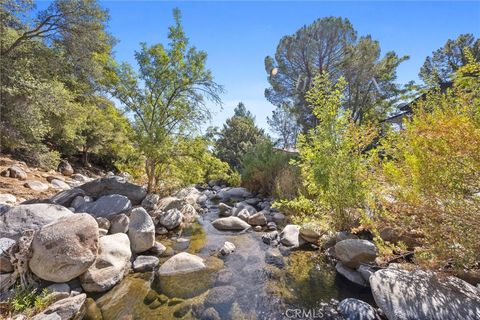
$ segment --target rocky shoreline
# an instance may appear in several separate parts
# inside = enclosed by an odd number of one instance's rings
[[[284,215],[271,207],[272,199],[254,195],[243,188],[228,188],[213,182],[206,188],[188,187],[165,199],[155,194],[148,194],[144,188],[129,182],[126,177],[108,176],[93,180],[77,175],[77,183],[47,199],[32,200],[17,204],[14,195],[0,194],[0,267],[1,301],[8,301],[12,286],[18,281],[24,286],[31,285],[48,290],[52,296],[52,304],[32,319],[57,319],[100,318],[93,316],[100,311],[90,296],[104,293],[116,287],[131,272],[148,274],[153,272],[159,280],[161,289],[168,297],[155,297],[151,303],[171,303],[175,297],[186,298],[205,295],[201,308],[187,308],[178,318],[190,313],[194,318],[217,319],[235,299],[238,289],[223,278],[228,277],[222,270],[222,257],[236,254],[234,244],[227,241],[207,259],[185,251],[191,241],[181,234],[187,225],[193,223],[210,208],[206,204],[214,202],[219,214],[210,224],[219,231],[236,233],[259,232],[263,242],[270,247],[265,253],[265,262],[281,269],[284,265],[284,257],[297,250],[323,250],[335,263],[335,270],[355,286],[370,287],[378,309],[358,299],[348,298],[334,304],[331,316],[340,319],[480,319],[480,290],[456,277],[438,277],[433,271],[405,270],[394,264],[382,269],[375,265],[377,250],[373,242],[345,232],[329,234],[312,224],[300,226],[290,224]],[[173,241],[170,248],[156,240],[160,236]],[[15,170],[9,169],[7,174],[13,178],[23,178]],[[212,285],[207,279],[211,279],[214,272],[217,285]],[[16,315],[13,319],[25,319],[23,315]]]

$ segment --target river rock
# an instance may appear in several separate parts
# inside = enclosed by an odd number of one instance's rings
[[[375,309],[367,303],[363,301],[356,299],[352,298],[348,298],[341,301],[338,306],[338,309],[343,316],[344,316],[346,320],[375,320],[379,318]]]
[[[190,204],[185,204],[180,210],[180,211],[182,215],[182,221],[186,223],[189,223],[194,221],[198,216],[197,212],[194,206]]]
[[[0,273],[9,273],[14,271],[14,270],[9,257],[8,252],[10,249],[16,242],[15,240],[7,238],[0,238]]]
[[[138,253],[143,252],[149,249],[154,245],[155,241],[155,227],[152,219],[148,213],[141,207],[132,210],[130,216],[130,220],[128,232],[128,235],[130,239],[131,248],[134,253]]]
[[[0,216],[0,234],[4,237],[10,238],[16,240],[20,237],[23,232],[29,229],[33,229],[35,230],[62,217],[73,215],[73,212],[62,206],[52,204],[40,203],[30,204],[14,206]]]
[[[184,199],[188,204],[193,205],[200,202],[198,201],[202,194],[199,190],[192,186],[191,187],[187,187],[182,189],[175,194],[174,196],[181,199]]]
[[[320,238],[323,234],[324,233],[321,227],[318,225],[314,223],[308,223],[301,226],[300,231],[300,237],[307,242],[317,244]]]
[[[159,258],[152,256],[141,255],[136,258],[133,264],[133,267],[134,271],[139,272],[143,272],[152,271],[158,266],[159,262]]]
[[[376,272],[370,277],[370,284],[375,301],[385,314],[389,320],[418,319],[441,320],[455,319],[470,320],[480,319],[480,290],[458,278],[453,277],[439,278],[432,272],[419,270],[411,271],[391,269],[384,269]]]
[[[224,203],[219,203],[218,207],[219,209],[219,215],[222,217],[227,217],[232,215],[232,207],[227,205]]]
[[[130,222],[130,218],[126,215],[122,213],[110,217],[110,227],[109,231],[111,234],[120,233],[127,233],[129,226]]]
[[[84,290],[88,292],[104,292],[110,289],[123,279],[124,274],[128,269],[130,265],[130,259],[131,255],[129,238],[124,233],[118,233],[116,234],[104,236],[99,239],[99,253],[94,263],[80,278],[81,284]]]
[[[108,195],[112,195],[116,194],[125,196],[130,200],[133,205],[137,205],[141,203],[146,196],[147,192],[145,188],[128,182],[124,179],[120,177],[112,176],[114,177],[105,177],[88,182],[78,187],[85,191],[86,195],[96,198]]]
[[[163,213],[159,216],[159,220],[158,220],[160,224],[169,230],[171,230],[179,226],[182,221],[182,213],[177,209],[173,208]]]
[[[245,202],[246,203],[253,206],[258,205],[256,204],[260,203],[261,200],[258,198],[248,198],[250,199],[246,199]]]
[[[11,194],[5,193],[7,194],[0,194],[0,204],[6,204],[11,205],[15,204],[17,200],[15,196]]]
[[[280,234],[280,241],[284,246],[298,247],[300,244],[299,234],[300,226],[291,224],[286,226],[285,227]]]
[[[32,242],[32,256],[29,262],[29,266],[32,272],[40,278],[46,280],[54,282],[66,282],[75,278],[87,270],[94,262],[97,255],[99,237],[97,224],[94,218],[87,214],[77,214],[64,217],[42,227],[35,235]]]
[[[269,248],[265,253],[265,262],[268,264],[274,265],[280,268],[283,268],[285,264],[283,257],[279,249],[277,248]]]
[[[213,307],[209,307],[204,310],[201,315],[201,320],[220,320],[222,319],[217,311]]]
[[[249,192],[244,188],[240,187],[235,187],[237,188],[227,188],[221,189],[218,193],[218,195],[221,199],[226,200],[235,200],[237,201],[252,197],[252,194]]]
[[[213,221],[212,224],[216,229],[221,230],[245,230],[251,227],[248,223],[237,217],[231,216],[232,217],[219,218]]]
[[[181,252],[168,259],[165,263],[162,264],[158,271],[159,276],[169,276],[182,274],[194,272],[206,269],[206,266],[202,258],[185,252]]]
[[[82,319],[85,309],[86,294],[80,294],[75,296],[63,299],[56,302],[48,307],[42,312],[33,317],[32,320],[50,320],[57,319],[61,320]]]
[[[362,263],[366,263],[373,262],[376,257],[376,249],[375,245],[371,242],[366,240],[354,239],[346,239],[348,240],[343,240],[335,244],[335,251],[336,257],[340,260],[347,266],[351,268],[357,268]]]
[[[24,187],[26,187],[38,192],[43,192],[48,190],[49,186],[46,184],[38,181],[32,180],[25,182]]]
[[[250,225],[257,226],[263,226],[267,224],[267,220],[263,212],[261,211],[252,215],[248,218],[248,222]]]
[[[79,196],[84,197],[85,194],[83,190],[78,188],[74,188],[72,189],[63,191],[58,193],[50,198],[50,201],[55,204],[61,205],[66,207],[70,207],[74,199]]]
[[[285,223],[286,218],[283,214],[279,212],[275,212],[273,216],[273,223],[274,221],[277,225]]]
[[[166,251],[166,247],[161,243],[157,241],[156,241],[153,247],[148,250],[149,253],[154,255],[156,256],[160,256]]]
[[[348,267],[341,262],[339,260],[336,265],[335,267],[337,272],[343,276],[350,281],[356,284],[364,287],[368,286],[368,283],[358,271],[354,269],[352,269]]]
[[[234,252],[236,248],[234,244],[230,242],[226,241],[220,250],[220,254],[224,256],[228,255]]]
[[[25,180],[27,179],[27,175],[25,171],[23,169],[16,165],[13,165],[1,173],[2,176],[13,178],[20,180]]]
[[[70,185],[69,185],[63,181],[59,179],[54,179],[50,182],[53,188],[63,190],[67,190],[71,189]]]
[[[217,310],[221,311],[230,307],[236,299],[237,291],[235,287],[229,285],[225,286],[221,286],[212,288],[208,293],[205,299],[204,303],[206,307],[213,307]]]
[[[159,202],[160,198],[161,197],[157,194],[150,193],[145,197],[141,203],[141,206],[147,210],[148,211],[156,210],[157,208],[157,203]]]
[[[176,197],[173,197],[169,196],[171,197],[166,197],[159,200],[157,204],[157,209],[155,214],[154,215],[156,216],[162,213],[171,209],[177,209],[179,210],[186,204],[185,201]]]
[[[233,272],[227,269],[223,269],[218,272],[216,281],[216,285],[226,285],[231,283],[233,279]]]
[[[371,276],[375,273],[375,270],[372,268],[366,265],[360,265],[357,269],[357,270],[368,284],[369,282],[369,280]]]
[[[72,167],[69,163],[69,162],[65,160],[61,160],[57,168],[57,171],[61,173],[62,175],[67,176],[71,176],[74,172],[73,168]]]
[[[79,173],[75,174],[72,174],[70,177],[74,180],[79,182],[84,183],[91,181],[92,181],[92,179],[81,174],[77,174]]]
[[[250,213],[246,209],[242,209],[241,211],[235,214],[235,216],[246,222],[248,221],[250,217]]]
[[[270,245],[271,244],[275,244],[275,242],[278,243],[279,234],[276,230],[271,232],[263,234],[262,237],[262,241],[266,244]]]
[[[237,216],[238,216],[241,211],[245,210],[247,211],[249,216],[254,214],[258,212],[257,211],[254,207],[250,205],[245,202],[238,202],[232,210],[232,215]]]
[[[97,223],[99,228],[107,230],[109,230],[110,226],[110,221],[108,219],[101,217],[97,217],[99,218],[96,218]]]
[[[84,212],[89,213],[97,217],[108,217],[120,213],[126,212],[130,210],[132,206],[131,202],[126,196],[118,195],[113,195],[101,196],[100,198],[93,202],[87,202],[81,206],[76,210],[79,212]]]

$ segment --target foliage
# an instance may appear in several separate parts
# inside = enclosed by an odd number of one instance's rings
[[[405,130],[401,132],[391,132],[382,144],[386,156],[381,163],[382,175],[396,201],[386,209],[388,214],[385,219],[405,230],[416,230],[425,236],[423,247],[417,251],[416,258],[432,265],[441,266],[451,262],[457,268],[471,267],[479,261],[478,251],[480,240],[478,233],[480,217],[480,199],[478,195],[480,188],[480,151],[478,147],[480,140],[480,123],[478,115],[480,108],[480,67],[471,54],[467,54],[469,61],[464,67],[460,67],[455,76],[454,90],[446,93],[435,91],[429,93],[425,99],[416,104],[411,122],[405,123]]]
[[[8,308],[13,314],[22,313],[31,316],[40,312],[47,308],[51,303],[51,298],[47,289],[44,289],[41,293],[35,288],[31,287],[27,287],[23,288],[19,285],[12,290],[12,294],[8,301]]]
[[[281,207],[296,209],[297,213],[320,216],[329,221],[331,226],[337,230],[343,230],[350,229],[358,218],[358,211],[362,208],[366,195],[366,187],[363,178],[367,171],[367,157],[364,153],[365,149],[372,141],[376,132],[367,126],[358,126],[342,108],[341,104],[342,94],[345,89],[345,82],[342,77],[335,85],[328,79],[328,75],[324,74],[315,79],[311,90],[307,93],[306,98],[312,109],[318,121],[318,125],[306,134],[299,137],[298,148],[300,157],[296,164],[300,168],[304,194],[297,199],[280,202]]]
[[[243,158],[247,151],[254,145],[267,138],[263,130],[259,128],[255,125],[255,120],[249,111],[247,111],[243,103],[239,103],[235,109],[234,114],[231,118],[227,119],[222,129],[218,132],[213,134],[217,137],[215,141],[215,153],[218,158],[228,163],[232,169],[237,170],[241,168]]]
[[[283,104],[276,108],[278,109],[272,111],[272,117],[267,117],[267,122],[272,130],[278,137],[276,144],[279,147],[283,149],[290,149],[295,147],[298,134],[300,133],[299,127],[297,124],[297,117],[294,110],[291,106],[286,104]]]
[[[380,57],[380,45],[369,36],[357,38],[356,32],[350,22],[346,19],[327,17],[316,20],[311,24],[299,29],[295,34],[283,37],[279,42],[274,58],[269,56],[265,60],[265,69],[269,75],[268,80],[271,86],[265,92],[266,98],[280,109],[286,104],[293,107],[291,114],[296,115],[298,131],[306,132],[318,124],[317,117],[313,114],[305,95],[312,86],[314,77],[328,72],[333,82],[343,76],[347,82],[343,92],[344,96],[342,106],[350,111],[351,118],[358,123],[385,116],[393,100],[397,97],[399,90],[394,82],[396,78],[396,69],[400,63],[409,57],[399,57],[393,52],[387,52],[384,57]]]
[[[282,192],[285,187],[284,185],[279,185],[280,180],[278,178],[280,174],[288,170],[289,165],[288,163],[292,156],[282,151],[275,150],[273,144],[269,141],[265,140],[254,145],[247,151],[242,160],[242,170],[241,168],[242,182],[243,186],[254,192],[259,192],[266,195],[272,195],[277,191]]]
[[[113,64],[109,73],[110,91],[133,116],[134,120],[135,140],[138,144],[138,148],[146,158],[145,167],[148,180],[148,189],[152,190],[158,187],[157,183],[162,179],[158,176],[170,161],[170,157],[167,151],[172,149],[177,143],[177,137],[182,137],[188,135],[200,124],[210,117],[205,98],[220,104],[219,94],[223,89],[213,81],[212,74],[205,66],[207,56],[205,52],[197,50],[189,45],[180,22],[180,12],[177,8],[174,12],[175,24],[170,27],[168,37],[170,41],[168,49],[161,44],[149,46],[142,42],[140,51],[134,53],[139,67],[139,73],[135,72],[131,66],[125,63],[118,65]]]
[[[419,76],[428,86],[434,86],[446,82],[451,81],[454,74],[459,68],[467,64],[467,60],[466,49],[468,49],[475,59],[480,60],[480,39],[476,39],[472,34],[462,34],[453,40],[449,39],[442,48],[439,48],[431,54],[433,55],[426,58],[424,63],[420,70]]]

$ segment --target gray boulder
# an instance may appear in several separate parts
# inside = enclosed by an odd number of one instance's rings
[[[155,227],[152,219],[148,213],[143,208],[139,207],[132,210],[130,217],[130,221],[128,229],[128,236],[130,240],[131,248],[134,253],[140,253],[152,248],[155,242]]]
[[[182,217],[182,221],[186,223],[189,223],[194,221],[198,216],[198,214],[194,206],[190,204],[185,204],[180,210]]]
[[[218,193],[218,195],[221,199],[226,200],[237,200],[235,201],[243,200],[247,198],[251,198],[252,194],[246,190],[247,189],[240,187],[236,187],[238,188],[227,188],[221,189]]]
[[[136,258],[133,264],[133,267],[134,271],[139,272],[143,272],[152,271],[158,266],[159,262],[159,258],[158,258],[154,256],[149,256],[141,255]]]
[[[252,215],[248,218],[248,222],[250,225],[257,226],[263,226],[267,224],[267,220],[263,212],[261,211]]]
[[[146,196],[141,203],[141,206],[147,210],[147,211],[156,210],[157,208],[157,203],[159,202],[160,198],[161,197],[157,194],[155,194],[151,193]]]
[[[366,240],[354,239],[348,239],[335,243],[335,251],[336,257],[340,260],[347,266],[351,268],[356,268],[360,266],[360,264],[365,263],[373,262],[376,257],[376,249],[375,245],[371,242]]]
[[[73,212],[62,206],[52,204],[40,203],[33,204],[19,205],[11,208],[0,216],[0,235],[9,238],[16,240],[20,237],[23,232],[30,229],[36,230],[47,224],[52,222],[62,217],[73,215]]]
[[[286,226],[285,227],[280,234],[280,242],[286,246],[294,247],[298,247],[301,244],[299,236],[300,226],[291,224]]]
[[[16,165],[13,165],[1,173],[2,176],[4,176],[17,179],[20,180],[25,180],[27,179],[27,175],[25,171],[23,169]]]
[[[480,290],[458,278],[453,277],[439,278],[434,273],[420,270],[410,271],[391,269],[384,269],[376,272],[370,277],[370,284],[375,301],[385,314],[389,320],[403,320],[418,319],[441,320],[459,319],[466,320],[480,320]]]
[[[206,307],[213,307],[218,310],[222,311],[231,307],[236,298],[237,292],[236,288],[232,286],[228,285],[226,286],[221,286],[212,288],[208,293],[205,299],[204,303]]]
[[[88,292],[104,292],[110,289],[123,279],[124,274],[128,269],[130,265],[131,252],[130,249],[130,242],[126,234],[118,233],[117,234],[104,236],[99,239],[99,252],[94,264],[90,266],[86,272],[81,275],[80,280],[83,289]]]
[[[130,221],[129,217],[122,213],[110,217],[110,227],[109,231],[111,234],[120,233],[127,233]]]
[[[146,196],[147,192],[145,188],[128,182],[124,179],[120,177],[112,176],[114,177],[106,177],[94,180],[86,183],[78,187],[85,191],[86,195],[96,198],[102,197],[103,196],[116,194],[126,196],[130,200],[133,205],[137,205],[141,203]]]
[[[11,194],[5,193],[7,194],[0,194],[0,204],[6,204],[11,205],[15,204],[17,200],[15,196]]]
[[[238,216],[241,211],[246,210],[250,216],[254,214],[258,212],[257,211],[254,207],[250,205],[245,202],[238,202],[232,210],[232,215],[237,216]]]
[[[182,221],[182,214],[178,209],[172,208],[161,214],[158,219],[159,223],[163,226],[169,230],[171,230],[179,226]]]
[[[300,237],[307,242],[317,244],[320,238],[324,233],[324,232],[320,226],[314,223],[308,223],[301,226],[300,231]]]
[[[72,167],[69,163],[69,162],[65,160],[61,160],[57,168],[57,171],[61,173],[62,175],[67,176],[71,176],[74,172],[73,168]]]
[[[236,248],[234,244],[230,242],[226,241],[220,250],[220,254],[224,256],[228,255],[234,252]]]
[[[339,260],[336,265],[335,267],[337,272],[350,281],[360,286],[366,287],[369,285],[367,281],[364,278],[357,270],[349,268],[341,262]]]
[[[97,223],[94,218],[87,214],[77,214],[64,217],[42,227],[35,235],[32,242],[32,256],[29,262],[29,266],[32,272],[40,278],[46,280],[54,282],[67,282],[77,277],[86,271],[93,263],[97,255],[99,237]]]
[[[219,209],[219,215],[222,217],[227,217],[232,215],[232,207],[227,205],[223,203],[219,203],[218,207]]]
[[[52,179],[50,183],[54,189],[67,190],[71,189],[71,188],[68,184],[63,181],[59,179]]]
[[[213,221],[212,224],[216,229],[221,230],[245,230],[251,227],[248,223],[237,217],[231,216],[232,217],[219,218]]]
[[[48,319],[51,320],[56,319],[65,320],[78,319],[82,319],[85,311],[86,294],[81,294],[60,300],[54,303],[48,307],[43,311],[32,318],[32,320],[44,320]]]
[[[274,265],[280,268],[283,268],[285,264],[284,259],[279,249],[277,248],[270,248],[266,251],[265,256],[265,262],[268,264]]]
[[[131,202],[126,196],[120,195],[106,195],[108,196],[103,196],[93,202],[87,202],[80,206],[76,211],[81,212],[85,212],[91,214],[96,217],[108,217],[120,213],[126,212],[130,210],[132,206]]]
[[[363,301],[356,299],[352,298],[348,298],[341,301],[338,306],[338,309],[343,316],[347,320],[374,320],[379,319],[375,309],[367,303]]]
[[[250,214],[248,210],[244,209],[241,210],[241,211],[235,214],[235,216],[246,222],[249,220],[250,216]]]

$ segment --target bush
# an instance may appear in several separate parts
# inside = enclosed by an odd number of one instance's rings
[[[284,210],[295,212],[301,218],[308,220],[314,217],[337,230],[349,230],[360,217],[368,189],[365,183],[365,177],[368,166],[368,158],[364,151],[374,138],[376,132],[367,126],[357,126],[341,107],[342,95],[346,82],[341,78],[335,85],[329,81],[328,75],[324,74],[314,80],[313,88],[307,93],[306,99],[318,121],[318,125],[306,134],[299,136],[297,146],[301,158],[294,163],[299,167],[303,185],[302,196],[290,201],[280,201],[276,205]]]
[[[292,178],[289,172],[289,162],[293,155],[291,155],[279,150],[275,150],[273,144],[267,139],[256,144],[249,149],[242,160],[242,168],[241,172],[242,180],[242,185],[253,192],[259,192],[265,195],[270,195],[275,194],[280,197],[283,192],[291,194],[293,192],[289,187],[285,185],[288,179]]]
[[[52,302],[47,288],[40,292],[35,288],[31,287],[27,287],[23,288],[18,285],[13,289],[11,296],[8,301],[8,306],[9,312],[14,314],[23,313],[30,317],[31,316],[40,312],[47,308]]]

